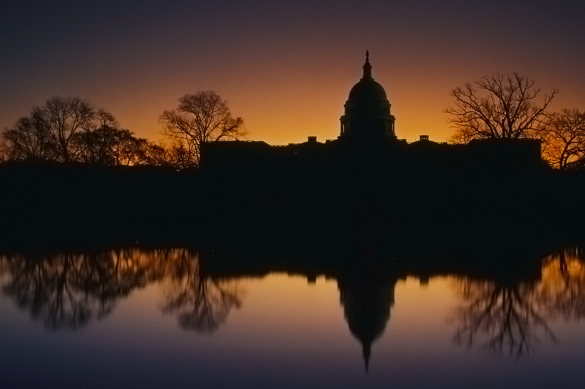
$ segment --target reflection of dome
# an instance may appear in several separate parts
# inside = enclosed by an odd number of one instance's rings
[[[351,89],[348,100],[345,104],[345,114],[340,118],[341,124],[341,138],[377,138],[394,138],[394,124],[395,118],[390,113],[390,104],[387,98],[385,90],[379,83],[375,81],[371,74],[372,65],[369,62],[369,53],[366,51],[366,61],[363,67],[363,78]]]
[[[379,285],[365,285],[363,284],[342,286],[339,284],[341,302],[344,308],[344,315],[352,334],[362,343],[365,366],[367,372],[370,356],[372,343],[378,339],[384,332],[385,328],[390,317],[390,312],[391,308],[394,303],[394,285],[387,284]]]

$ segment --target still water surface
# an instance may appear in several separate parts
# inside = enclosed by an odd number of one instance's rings
[[[184,249],[150,250],[132,248],[93,253],[26,255],[0,255],[0,387],[5,388],[51,387],[70,388],[137,387],[143,388],[176,387],[295,387],[506,388],[580,387],[585,380],[585,257],[582,250],[572,249],[543,257],[541,276],[531,279],[502,281],[485,277],[446,274],[420,279],[414,274],[368,282],[355,282],[322,276],[315,277],[267,271],[262,275],[216,276],[205,273],[197,251]]]

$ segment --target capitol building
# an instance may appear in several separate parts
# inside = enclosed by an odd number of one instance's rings
[[[354,168],[371,171],[394,169],[423,171],[429,169],[435,172],[450,172],[464,170],[484,170],[494,172],[512,170],[533,169],[541,166],[540,141],[528,139],[508,140],[475,140],[465,145],[432,142],[427,135],[421,135],[419,140],[409,143],[397,136],[395,123],[396,119],[391,113],[391,106],[383,86],[374,80],[368,51],[366,57],[361,78],[351,89],[340,120],[340,132],[337,139],[318,142],[317,137],[308,135],[307,142],[282,146],[273,146],[261,141],[224,141],[205,143],[202,148],[201,166],[203,170],[215,174],[232,174],[240,172],[251,174],[292,173],[301,170],[306,174],[324,169],[330,172],[341,169],[345,171]]]

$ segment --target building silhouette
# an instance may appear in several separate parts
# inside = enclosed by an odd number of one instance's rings
[[[369,52],[366,50],[366,61],[363,67],[363,75],[361,79],[351,90],[347,101],[344,106],[345,110],[345,114],[340,118],[341,128],[339,139],[346,141],[373,140],[392,140],[396,139],[394,124],[395,124],[395,118],[390,112],[391,105],[387,98],[385,90],[380,84],[376,82],[372,76],[372,67],[369,61]]]
[[[431,141],[428,135],[421,135],[419,140],[411,143],[397,137],[394,118],[385,90],[372,76],[372,67],[367,51],[362,78],[352,87],[344,107],[344,114],[340,119],[340,133],[337,139],[319,142],[315,136],[308,136],[307,142],[282,146],[273,146],[261,141],[226,141],[206,143],[202,148],[201,168],[205,171],[215,175],[266,174],[321,174],[325,171],[329,174],[344,173],[357,167],[361,172],[365,166],[368,171],[391,171],[398,167],[404,172],[419,173],[431,169],[434,175],[439,172],[480,171],[499,174],[506,171],[531,170],[542,168],[540,144],[539,140],[527,139],[506,140],[502,139],[475,140],[465,145],[456,145]]]

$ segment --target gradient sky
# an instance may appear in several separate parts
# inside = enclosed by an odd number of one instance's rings
[[[151,1],[102,0],[98,2],[4,0],[0,20],[0,128],[7,127],[52,96],[79,96],[114,113],[122,126],[145,138],[161,139],[158,117],[165,109],[175,108],[180,95],[211,89],[227,100],[234,115],[244,117],[251,139],[277,144],[305,141],[307,136],[316,135],[319,140],[333,139],[339,135],[339,121],[348,92],[361,76],[365,50],[369,48],[374,78],[384,86],[396,117],[397,137],[415,141],[420,134],[428,134],[432,140],[443,141],[452,133],[443,110],[451,105],[450,89],[494,72],[517,72],[535,79],[544,93],[558,88],[560,92],[552,108],[585,108],[585,53],[583,49],[585,2],[554,0],[496,0],[484,1],[452,0],[367,0],[277,1],[273,0]]]

